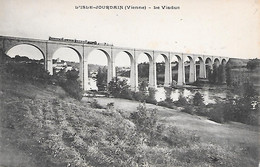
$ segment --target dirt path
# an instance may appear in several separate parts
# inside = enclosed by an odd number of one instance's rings
[[[158,112],[159,120],[169,125],[173,125],[184,131],[188,132],[195,133],[201,137],[201,140],[212,142],[220,144],[243,144],[252,145],[260,148],[259,137],[259,128],[254,126],[244,125],[246,124],[232,122],[230,123],[220,124],[209,120],[205,117],[198,116],[180,112],[180,108],[172,109],[167,108],[150,104],[146,104],[147,110],[157,108]],[[119,109],[124,111],[128,114],[136,110],[136,108],[142,103],[138,102],[129,100],[112,98],[105,98],[95,98],[101,106],[105,106],[109,103],[113,102],[115,109]],[[84,101],[90,101],[94,99],[89,99],[85,98]]]

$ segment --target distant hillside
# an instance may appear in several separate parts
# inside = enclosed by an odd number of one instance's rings
[[[100,68],[104,68],[106,66],[94,64],[88,64],[88,70],[91,71],[98,71],[99,66]]]
[[[230,58],[228,62],[228,64],[232,67],[246,67],[247,63],[249,60],[250,59],[242,59],[234,58]]]
[[[75,68],[79,69],[80,65],[79,63],[75,62],[66,61],[67,65],[72,67]]]
[[[15,58],[11,58],[11,57],[5,54],[4,54],[2,50],[0,50],[1,54],[0,52],[0,63],[3,63],[7,61],[15,60]],[[88,67],[89,71],[98,71],[99,66],[100,68],[104,68],[104,66],[102,65],[92,64],[88,64]],[[80,69],[79,68],[79,63],[75,62],[65,61],[69,67],[70,66]],[[35,60],[30,59],[25,56],[19,56],[20,59],[18,60],[19,62],[21,58],[21,60],[26,60],[26,61],[30,60],[33,61],[37,61]],[[41,59],[40,61],[42,61]]]

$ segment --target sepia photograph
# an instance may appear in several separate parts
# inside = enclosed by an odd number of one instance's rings
[[[4,0],[0,0],[0,167],[260,167],[260,110],[260,0],[120,0]]]

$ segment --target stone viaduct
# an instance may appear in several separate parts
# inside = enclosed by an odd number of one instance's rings
[[[195,60],[199,60],[199,78],[207,78],[206,67],[213,69],[213,64],[218,65],[222,64],[225,65],[229,59],[228,57],[213,56],[196,54],[190,54],[164,51],[141,49],[119,47],[108,45],[89,44],[70,41],[59,41],[45,40],[25,38],[4,36],[0,36],[0,48],[6,53],[15,46],[23,44],[27,44],[33,46],[39,50],[43,54],[45,64],[45,68],[52,76],[53,72],[52,59],[54,54],[58,49],[63,47],[72,49],[78,54],[80,61],[80,66],[79,73],[82,84],[84,90],[89,90],[88,77],[88,58],[91,52],[95,50],[100,50],[106,55],[107,59],[108,72],[107,79],[108,83],[114,77],[116,76],[115,61],[116,56],[121,52],[125,52],[129,56],[131,64],[130,81],[131,89],[136,91],[138,87],[138,75],[137,60],[140,54],[144,54],[148,57],[149,61],[149,87],[157,87],[156,72],[156,60],[159,56],[163,56],[165,61],[165,73],[164,86],[170,86],[172,83],[172,73],[171,66],[173,58],[177,56],[178,62],[178,74],[177,85],[185,85],[185,64],[184,60],[188,58],[190,67],[189,74],[189,83],[195,82],[197,77],[196,76],[196,64]]]

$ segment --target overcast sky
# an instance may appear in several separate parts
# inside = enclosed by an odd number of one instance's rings
[[[46,0],[42,1],[30,0],[0,0],[0,35],[42,39],[46,39],[50,36],[112,43],[117,46],[170,51],[189,53],[207,54],[240,58],[260,58],[260,14],[259,10],[260,4],[260,0],[151,0],[147,1],[133,0],[112,0],[108,1],[102,0]],[[98,10],[74,9],[80,5],[114,5],[121,5],[146,6],[148,10]],[[157,10],[153,9],[154,6],[163,6],[161,5],[176,6],[180,6],[179,10],[165,10],[161,9]],[[92,59],[99,60],[103,55],[96,54]],[[118,60],[118,64],[124,64],[126,59]]]

